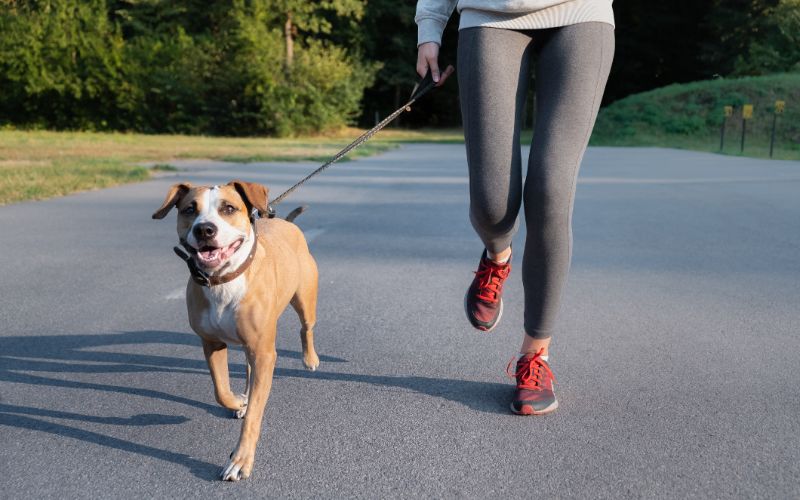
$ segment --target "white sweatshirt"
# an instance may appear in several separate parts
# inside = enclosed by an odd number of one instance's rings
[[[442,32],[453,10],[457,7],[460,17],[459,29],[478,26],[512,29],[545,29],[587,22],[602,22],[614,25],[614,17],[612,7],[612,0],[418,0],[415,19],[418,26],[418,44],[429,42],[441,43]]]

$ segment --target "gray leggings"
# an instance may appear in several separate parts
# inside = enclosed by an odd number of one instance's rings
[[[481,27],[462,29],[459,34],[458,57],[458,75],[470,181],[470,218],[477,233],[490,252],[497,253],[508,247],[516,230],[518,213],[523,199],[527,234],[522,265],[522,273],[525,296],[525,332],[533,338],[549,338],[552,334],[570,264],[572,240],[571,220],[577,175],[597,114],[614,53],[614,28],[606,23],[583,23],[549,30],[521,31]],[[534,54],[537,99],[534,136],[523,190],[520,151],[520,127]]]

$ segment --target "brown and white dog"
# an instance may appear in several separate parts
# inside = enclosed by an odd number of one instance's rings
[[[200,338],[213,382],[217,402],[244,418],[240,438],[221,474],[221,479],[235,481],[251,475],[263,415],[271,387],[276,358],[276,325],[280,315],[290,302],[300,318],[304,365],[314,371],[320,363],[313,342],[318,284],[317,267],[301,230],[291,222],[276,218],[251,220],[251,210],[267,213],[267,188],[259,184],[233,181],[223,186],[195,187],[185,183],[173,184],[160,208],[151,217],[162,220],[174,206],[178,210],[177,230],[180,240],[191,254],[195,265],[210,277],[211,283],[207,287],[190,278],[185,292],[190,325]],[[227,344],[242,344],[248,364],[245,394],[235,395],[230,389],[227,356]]]

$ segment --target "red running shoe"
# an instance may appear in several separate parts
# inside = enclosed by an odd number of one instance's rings
[[[551,412],[558,407],[558,402],[554,394],[553,383],[555,379],[546,361],[541,357],[544,349],[540,349],[538,352],[525,354],[517,361],[515,374],[511,374],[512,358],[507,367],[507,373],[510,378],[516,378],[517,386],[511,406],[512,412],[519,415],[539,415]]]
[[[484,250],[474,279],[465,296],[465,311],[470,322],[476,329],[484,331],[491,331],[497,324],[501,318],[503,309],[502,294],[502,287],[511,270],[511,258],[505,263],[499,264],[489,259],[486,250]]]

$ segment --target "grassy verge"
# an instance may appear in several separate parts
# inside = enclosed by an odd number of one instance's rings
[[[344,129],[336,134],[326,136],[282,139],[268,138],[226,138],[218,137],[39,131],[0,131],[0,205],[27,200],[37,200],[84,190],[96,189],[147,179],[153,171],[170,171],[176,169],[169,162],[178,159],[201,158],[235,162],[300,161],[324,162],[363,132],[357,129]],[[381,132],[372,140],[350,153],[349,158],[371,155],[385,151],[405,142],[460,142],[462,133],[458,130],[408,131],[390,129]],[[152,168],[141,167],[142,162],[156,163]]]
[[[733,116],[727,119],[723,154],[768,158],[775,100],[784,100],[786,104],[785,113],[778,118],[774,158],[800,160],[800,73],[753,77],[720,79],[673,85],[626,97],[601,110],[591,141],[591,145],[626,146],[652,146],[678,148],[712,152],[719,152],[721,126],[724,106],[734,106]],[[748,122],[744,153],[740,152],[742,125],[742,109],[744,104],[752,104],[754,108],[753,117]]]
[[[769,159],[769,137],[746,137],[744,152],[741,151],[741,128],[734,132],[726,133],[723,150],[720,150],[720,130],[713,134],[703,134],[695,136],[682,136],[676,137],[668,134],[652,133],[642,133],[632,138],[606,138],[592,139],[591,146],[640,147],[661,147],[713,153],[734,156]],[[772,159],[779,160],[800,160],[800,149],[790,143],[776,141],[774,146]]]
[[[300,161],[324,162],[363,132],[357,129],[345,129],[334,135],[285,139],[263,138],[233,138],[190,136],[0,130],[0,205],[26,200],[40,199],[146,179],[155,171],[175,171],[170,161],[178,159],[199,158],[237,162]],[[741,122],[742,104],[754,104],[754,117],[748,123],[744,156],[768,157],[774,100],[786,100],[786,111],[779,119],[774,158],[800,160],[800,73],[747,78],[725,79],[674,85],[627,97],[601,110],[591,141],[592,146],[652,146],[718,152],[723,106],[734,105],[734,113],[726,124],[725,154],[740,155]],[[380,132],[374,139],[351,153],[350,158],[375,154],[409,142],[461,143],[464,139],[460,130],[423,130],[413,131],[389,129]],[[155,163],[152,168],[141,167],[142,162]],[[523,136],[527,141],[532,134],[527,130]]]
[[[55,159],[51,161],[26,162],[22,161],[0,161],[0,205],[24,200],[39,199],[63,195],[78,191],[108,187],[128,182],[140,181],[149,178],[149,170],[145,167],[127,164],[118,160],[87,159],[80,161],[75,161]]]

